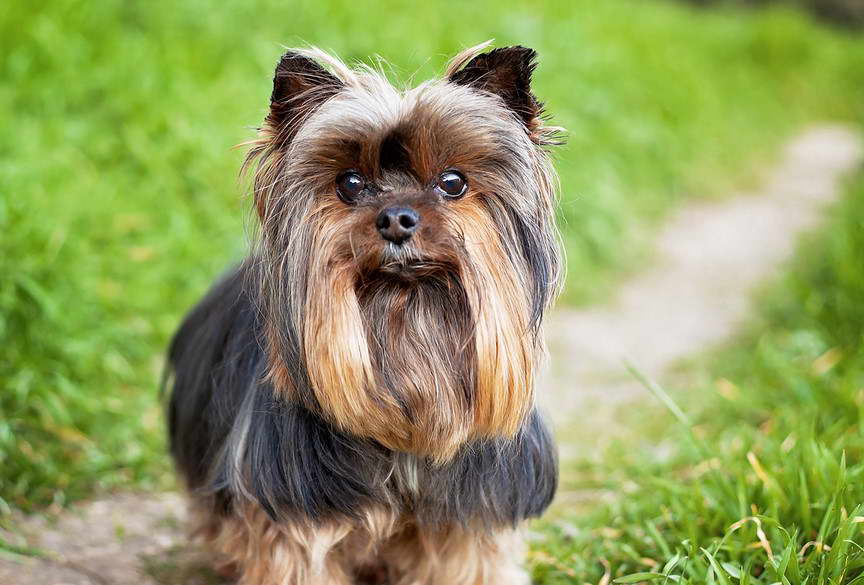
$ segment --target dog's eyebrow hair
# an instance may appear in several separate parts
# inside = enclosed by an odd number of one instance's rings
[[[379,152],[379,165],[382,170],[410,170],[410,157],[406,147],[404,134],[399,130],[394,130],[385,136],[380,143]]]
[[[336,141],[336,144],[342,152],[348,153],[354,160],[359,160],[362,154],[363,146],[361,141],[355,139],[345,138],[341,138]]]

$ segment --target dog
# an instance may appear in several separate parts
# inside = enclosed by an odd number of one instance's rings
[[[392,585],[523,585],[528,583],[520,527],[549,507],[557,486],[557,454],[551,435],[534,405],[535,374],[544,355],[542,323],[560,282],[560,246],[554,218],[557,182],[548,150],[560,142],[561,130],[549,124],[530,84],[537,57],[532,49],[516,46],[488,50],[488,42],[456,55],[442,77],[410,89],[396,89],[376,67],[350,66],[315,48],[287,51],[276,67],[269,111],[243,165],[251,176],[258,235],[248,258],[227,274],[186,317],[170,345],[168,421],[171,453],[189,492],[195,525],[221,573],[234,575],[241,585],[340,585],[382,582]]]

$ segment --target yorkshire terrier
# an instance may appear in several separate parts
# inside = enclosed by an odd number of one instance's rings
[[[536,52],[519,46],[487,50],[484,43],[452,59],[443,78],[406,90],[397,89],[374,67],[350,67],[318,49],[289,51],[277,64],[269,112],[247,157],[261,234],[249,258],[220,281],[186,318],[170,346],[171,396],[169,410],[170,449],[190,492],[197,529],[224,572],[229,571],[244,585],[345,585],[369,581],[400,585],[523,585],[529,582],[519,527],[548,508],[557,485],[557,456],[550,434],[534,403],[535,374],[544,351],[541,324],[559,283],[560,251],[554,216],[556,179],[546,147],[559,141],[559,129],[545,123],[543,108],[530,87]]]

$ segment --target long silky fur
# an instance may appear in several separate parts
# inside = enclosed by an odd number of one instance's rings
[[[259,145],[251,151],[247,166],[255,169],[254,192],[263,230],[257,255],[270,377],[279,392],[290,395],[346,431],[375,440],[388,447],[446,460],[468,439],[514,435],[533,403],[533,375],[543,351],[539,329],[543,313],[558,287],[558,247],[553,226],[554,175],[545,152],[496,96],[444,80],[401,92],[373,69],[351,70],[318,51],[311,54],[331,65],[333,89],[324,98],[298,127],[267,118]],[[446,371],[417,367],[410,378],[397,381],[398,390],[377,378],[376,362],[380,363],[357,293],[358,269],[353,244],[343,236],[351,228],[351,210],[332,195],[332,177],[341,170],[334,162],[342,150],[359,148],[359,163],[377,169],[379,146],[396,135],[412,142],[412,171],[419,175],[435,172],[436,157],[474,166],[472,180],[482,192],[440,211],[442,228],[448,231],[456,267],[447,278],[467,301],[455,329],[472,328],[471,349],[463,354],[472,363]],[[466,368],[473,376],[466,406],[463,399]],[[441,330],[442,321],[433,335],[443,337],[460,332]],[[291,128],[291,142],[283,147],[285,127]],[[420,412],[409,412],[405,404],[419,405]],[[410,364],[409,355],[392,358]],[[447,357],[438,352],[434,363]],[[467,153],[455,150],[469,144]]]
[[[400,91],[373,68],[352,69],[318,49],[288,52],[277,67],[271,110],[247,157],[262,233],[250,257],[226,275],[188,315],[171,344],[169,355],[172,389],[168,411],[171,452],[209,526],[210,541],[233,563],[245,560],[259,577],[241,583],[268,583],[273,574],[305,583],[307,567],[267,569],[274,559],[254,556],[256,548],[279,542],[285,551],[302,549],[303,535],[343,548],[353,525],[380,539],[403,538],[433,555],[458,547],[473,560],[474,579],[483,579],[498,563],[508,575],[525,575],[512,560],[501,560],[518,540],[507,535],[526,518],[541,514],[555,494],[558,464],[551,436],[534,406],[534,374],[543,355],[542,321],[560,283],[560,259],[554,217],[556,179],[544,147],[554,142],[558,129],[542,123],[542,106],[528,88],[535,53],[520,47],[483,53],[480,45],[456,57],[443,79]],[[384,247],[373,225],[378,210],[389,204],[411,204],[422,216],[421,230],[402,248]],[[334,177],[348,168],[359,167],[379,187],[374,196],[350,205],[335,196]],[[458,168],[468,175],[469,194],[447,202],[428,188],[428,180],[447,168]],[[471,544],[470,534],[488,533],[488,546]],[[435,561],[427,561],[416,571],[433,571]],[[232,536],[233,526],[245,526],[245,533]]]
[[[169,355],[175,373],[169,411],[171,451],[190,488],[197,494],[215,498],[219,511],[227,515],[237,502],[255,501],[275,520],[304,518],[316,521],[334,516],[360,518],[370,506],[381,505],[413,516],[423,526],[514,526],[525,518],[541,514],[555,493],[557,470],[554,446],[540,415],[533,411],[515,439],[482,440],[466,445],[444,466],[413,455],[391,451],[371,441],[347,435],[296,402],[279,395],[264,375],[268,363],[260,341],[261,326],[248,293],[249,264],[230,272],[188,316],[174,340]]]

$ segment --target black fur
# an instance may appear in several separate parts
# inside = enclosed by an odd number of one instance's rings
[[[554,445],[539,414],[532,412],[514,441],[484,441],[466,445],[452,461],[442,466],[342,433],[300,404],[279,398],[264,378],[265,360],[249,276],[250,264],[245,264],[222,280],[187,317],[172,342],[169,358],[174,380],[169,407],[170,446],[179,468],[193,492],[213,495],[219,511],[227,511],[238,498],[252,498],[275,519],[302,516],[317,520],[331,516],[356,516],[371,503],[394,506],[415,517],[419,524],[432,526],[457,524],[514,525],[525,518],[540,515],[553,498],[557,480],[557,463]]]
[[[293,137],[303,118],[342,88],[342,83],[333,75],[312,59],[303,55],[289,51],[282,56],[274,74],[270,112],[267,120],[280,134],[275,146],[279,147],[287,145]]]
[[[542,105],[533,94],[530,87],[532,74],[536,66],[536,52],[532,49],[520,46],[513,46],[495,49],[478,55],[450,77],[451,82],[462,85],[470,85],[499,96],[508,107],[527,125],[531,125],[542,112]]]

